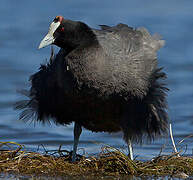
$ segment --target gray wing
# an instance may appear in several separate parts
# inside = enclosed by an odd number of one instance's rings
[[[142,97],[147,93],[149,86],[149,79],[151,75],[155,70],[157,66],[157,50],[164,45],[164,41],[159,39],[157,36],[151,36],[148,31],[144,28],[140,28],[135,30],[131,28],[124,24],[119,24],[116,26],[111,27],[104,25],[101,26],[102,30],[92,30],[96,35],[99,45],[79,50],[67,57],[69,66],[80,83],[81,84],[86,83],[87,86],[96,89],[101,93],[110,94],[108,95],[117,94],[127,96],[131,95],[130,94]],[[81,58],[80,62],[76,60],[73,59]],[[75,63],[79,62],[79,66]]]
[[[142,28],[134,29],[124,24],[118,24],[117,26],[109,27],[111,26],[104,25],[100,25],[101,29],[102,30],[93,30],[94,32],[97,36],[98,40],[102,46],[107,48],[108,49],[113,48],[113,50],[112,54],[115,53],[120,52],[124,54],[124,55],[128,55],[133,52],[130,51],[139,51],[139,53],[143,54],[144,49],[148,54],[152,54],[152,56],[156,57],[156,52],[163,46],[165,42],[164,40],[160,40],[161,36],[158,34],[151,36],[147,30],[148,29]]]

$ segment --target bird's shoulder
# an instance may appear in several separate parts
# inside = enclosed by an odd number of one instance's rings
[[[108,52],[115,55],[116,54],[128,55],[135,52],[140,53],[144,53],[149,54],[153,56],[155,56],[158,49],[160,49],[164,44],[164,40],[161,40],[161,36],[157,34],[153,35],[153,36],[149,33],[147,29],[143,27],[139,28],[132,28],[125,24],[118,24],[115,26],[100,25],[101,29],[99,30],[93,30],[93,31],[96,35],[98,41],[101,46]]]
[[[101,30],[94,30],[94,32],[100,45],[106,50],[113,50],[114,53],[119,52],[123,52],[125,48],[129,48],[130,45],[139,47],[140,43],[140,39],[142,38],[142,34],[138,31],[137,31],[133,28],[130,27],[125,24],[118,24],[118,25],[110,27],[111,26],[101,25],[100,24]]]

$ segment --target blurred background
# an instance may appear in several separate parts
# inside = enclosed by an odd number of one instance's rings
[[[63,145],[63,149],[71,150],[73,141],[73,125],[65,127],[63,126],[34,124],[33,122],[26,123],[18,120],[19,112],[14,110],[12,105],[15,101],[23,99],[22,95],[18,94],[17,90],[29,88],[29,76],[38,71],[39,65],[46,62],[50,55],[50,47],[39,50],[37,48],[41,40],[48,30],[49,25],[56,15],[62,15],[68,19],[83,21],[93,28],[98,28],[98,24],[116,25],[118,23],[125,23],[133,27],[146,27],[152,34],[156,32],[162,35],[163,39],[166,40],[166,45],[158,52],[159,66],[163,66],[165,71],[168,75],[167,83],[170,90],[168,95],[169,113],[173,128],[173,131],[176,143],[192,133],[193,113],[193,19],[193,1],[162,0],[162,1],[149,0],[143,1],[138,0],[132,1],[124,0],[120,1],[112,0],[101,1],[91,0],[82,0],[78,1],[72,0],[53,0],[42,1],[36,0],[30,1],[22,0],[18,1],[8,0],[1,0],[0,11],[0,141],[13,141],[25,145],[28,150],[37,151],[39,145],[43,144],[47,150],[52,149],[58,149],[59,145]],[[83,147],[87,154],[98,153],[103,145],[108,144],[114,147],[122,149],[126,151],[127,147],[123,141],[120,134],[92,133],[84,129],[80,139],[79,148]],[[167,136],[150,144],[134,145],[134,154],[140,159],[149,159],[159,154],[161,148],[164,145],[163,153],[172,152],[171,141]],[[183,150],[183,153],[192,154],[193,144],[193,138],[187,138],[178,148]],[[54,47],[57,52],[58,48]],[[81,148],[78,152],[82,152]]]

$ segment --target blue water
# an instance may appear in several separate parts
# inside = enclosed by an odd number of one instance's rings
[[[164,0],[160,1],[149,0],[143,1],[132,1],[124,0],[120,2],[115,0],[98,1],[82,0],[78,1],[72,0],[54,0],[41,1],[37,0],[30,1],[22,0],[18,1],[10,0],[1,0],[0,7],[0,130],[0,141],[14,141],[25,145],[27,149],[36,151],[39,144],[44,144],[46,149],[57,149],[61,143],[64,149],[71,150],[73,141],[73,125],[67,126],[45,125],[30,123],[25,123],[18,120],[18,112],[13,110],[12,103],[23,98],[16,91],[20,89],[29,87],[28,77],[37,71],[40,64],[46,62],[50,54],[50,48],[37,49],[40,41],[48,30],[49,24],[56,15],[62,15],[66,18],[70,19],[83,21],[92,27],[96,28],[98,24],[114,25],[121,22],[134,27],[145,27],[152,33],[158,32],[166,41],[166,45],[158,52],[159,61],[159,65],[163,66],[168,76],[167,84],[170,89],[168,96],[169,112],[170,118],[172,122],[174,136],[176,143],[192,133],[193,115],[193,14],[193,1]],[[90,154],[99,152],[102,145],[107,144],[125,150],[127,149],[121,137],[120,133],[111,135],[104,133],[92,133],[84,129],[80,139],[79,147],[85,149],[86,153]],[[172,152],[170,138],[166,137],[151,144],[137,145],[134,146],[134,151],[137,158],[146,160],[158,155],[162,146],[165,145],[163,153]],[[193,138],[188,138],[179,147],[182,152],[191,156],[193,147]]]

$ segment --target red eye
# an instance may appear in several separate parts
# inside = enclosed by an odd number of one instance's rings
[[[62,27],[61,29],[62,33],[64,31],[64,27]]]

